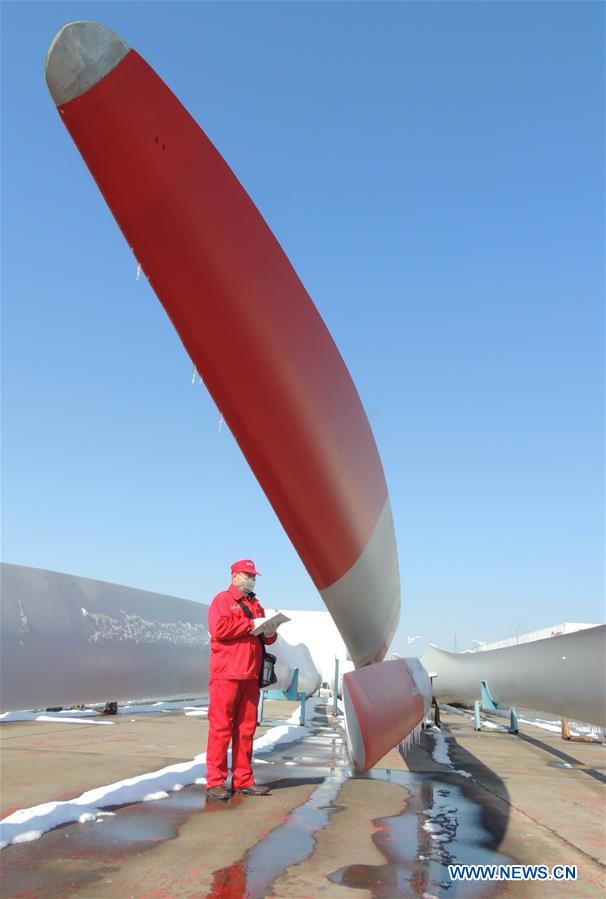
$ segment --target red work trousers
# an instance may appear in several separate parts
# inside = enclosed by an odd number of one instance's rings
[[[245,680],[213,679],[209,685],[209,694],[210,700],[208,714],[209,727],[206,758],[207,772],[207,788],[225,784],[228,774],[227,755],[230,739],[232,746],[232,788],[236,790],[245,788],[254,782],[252,767],[252,745],[257,722],[258,703],[260,689],[256,680]]]

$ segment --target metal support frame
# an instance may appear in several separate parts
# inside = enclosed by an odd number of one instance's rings
[[[434,709],[434,726],[435,726],[441,729],[441,723],[440,708],[436,698],[432,695],[432,705]]]
[[[603,740],[598,736],[593,736],[589,735],[585,736],[571,734],[569,722],[567,718],[562,718],[561,729],[561,739],[571,742],[584,743],[598,743],[598,744],[606,742],[606,735]]]
[[[510,711],[510,723],[507,729],[507,733],[517,734],[519,730],[517,712],[514,707],[499,703],[495,703],[492,697],[486,680],[481,680],[481,699],[474,702],[474,729],[479,732],[482,726],[481,717],[481,711]]]
[[[295,668],[290,684],[286,691],[281,690],[261,689],[258,706],[257,720],[259,725],[268,726],[273,726],[284,725],[286,721],[273,719],[264,720],[263,716],[264,702],[265,699],[275,699],[298,700],[300,704],[300,725],[304,726],[306,715],[306,694],[298,691],[298,683],[299,669]]]
[[[333,716],[339,716],[338,699],[339,668],[339,660],[338,656],[335,656],[335,670],[334,674],[333,695]]]
[[[437,676],[436,672],[428,672],[430,679],[432,691],[431,707],[428,711],[422,725],[422,729],[427,729],[435,726],[439,729],[441,729],[441,723],[440,708],[437,700],[434,694],[433,687],[434,680]],[[433,726],[431,723],[431,709],[433,709]]]

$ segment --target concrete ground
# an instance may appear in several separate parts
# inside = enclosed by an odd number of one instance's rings
[[[449,713],[441,715],[451,765],[436,762],[433,753],[438,737],[427,731],[404,759],[395,749],[372,771],[360,777],[352,773],[346,756],[342,719],[332,717],[330,708],[318,709],[309,736],[299,743],[281,746],[255,763],[256,780],[272,785],[270,798],[234,797],[227,803],[205,803],[203,786],[191,786],[164,799],[122,807],[100,824],[70,825],[53,830],[36,841],[7,847],[2,853],[1,897],[94,897],[164,899],[181,897],[314,899],[321,897],[368,899],[445,896],[592,897],[606,894],[605,746],[569,743],[550,733],[523,724],[520,736],[488,731],[475,733],[471,718]],[[207,720],[175,713],[119,716],[111,728],[34,722],[0,726],[2,757],[1,801],[3,817],[15,809],[77,796],[85,790],[189,760],[205,748]],[[448,863],[511,864],[577,865],[576,882],[456,882],[449,877]],[[294,702],[265,702],[265,717],[285,718],[297,708]]]

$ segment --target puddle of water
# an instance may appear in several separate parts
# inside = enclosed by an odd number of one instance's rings
[[[301,743],[284,747],[279,746],[272,752],[263,755],[263,760],[270,764],[284,764],[288,762],[301,766],[311,766],[315,768],[332,768],[339,767],[350,769],[350,764],[345,743],[332,729],[321,726],[314,726],[311,734]]]
[[[386,860],[384,865],[349,865],[334,872],[328,877],[332,882],[352,888],[369,890],[374,899],[392,899],[399,896],[445,895],[469,899],[493,894],[499,884],[450,881],[448,865],[453,863],[474,864],[506,864],[511,860],[495,851],[495,840],[482,824],[482,804],[466,794],[471,790],[456,783],[408,772],[373,770],[366,779],[379,779],[399,783],[409,791],[409,797],[401,814],[374,820],[373,841]]]

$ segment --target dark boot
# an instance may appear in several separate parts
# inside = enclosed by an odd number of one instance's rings
[[[265,796],[270,795],[270,791],[269,787],[252,783],[246,787],[240,788],[235,790],[236,794],[239,794],[255,796]]]
[[[208,800],[219,801],[225,801],[229,799],[231,795],[231,790],[224,785],[219,785],[212,787],[207,787],[206,792],[206,796]]]

